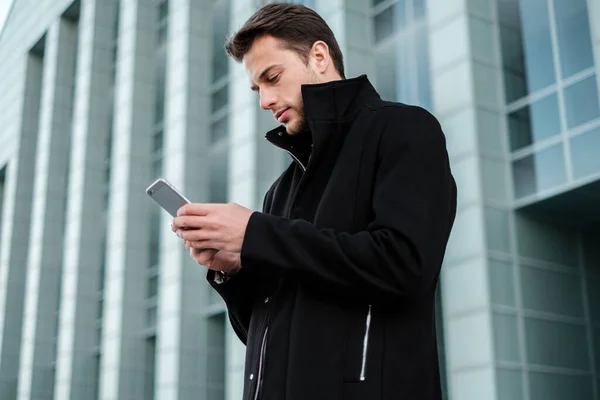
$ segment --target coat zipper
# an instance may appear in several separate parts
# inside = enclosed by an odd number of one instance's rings
[[[372,305],[368,305],[368,313],[366,319],[365,335],[364,336],[363,344],[362,361],[360,373],[360,378],[359,376],[360,381],[364,381],[366,378],[366,366],[368,347],[368,342],[370,329],[371,319]]]
[[[266,352],[266,347],[267,335],[269,326],[267,322],[262,338],[258,367],[257,380],[256,387],[254,395],[254,400],[258,400],[262,384],[263,376],[263,365]],[[276,144],[271,142],[275,146],[285,151],[293,158],[303,171],[303,174],[297,186],[296,187],[292,197],[292,201],[290,207],[293,205],[296,195],[297,191],[305,177],[308,165],[312,157],[312,153],[310,154],[308,162],[306,166],[290,151]],[[289,219],[290,215],[291,208],[287,216]]]
[[[262,385],[262,381],[263,365],[266,346],[266,341],[268,330],[268,325],[267,325],[264,333],[262,339],[261,347],[260,352],[258,369],[256,389],[255,391],[254,400],[258,400],[259,393]]]

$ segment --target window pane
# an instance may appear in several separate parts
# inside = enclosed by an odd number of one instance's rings
[[[572,128],[596,118],[600,116],[600,108],[596,80],[595,76],[591,76],[566,88],[564,92],[566,113],[567,117],[567,124],[569,128]]]
[[[519,198],[552,188],[566,182],[566,176],[563,149],[562,143],[546,149],[540,152],[514,162],[513,165],[513,174],[515,189],[515,196]]]
[[[517,322],[517,317],[513,315],[494,313],[493,318],[493,326],[495,337],[494,345],[495,349],[496,359],[500,361],[517,362],[521,360],[519,349]]]
[[[226,139],[228,135],[228,115],[225,115],[216,121],[212,123],[211,130],[211,142],[217,142],[221,140]]]
[[[414,103],[424,108],[431,110],[432,107],[430,83],[429,62],[428,46],[427,29],[427,25],[422,25],[416,32],[416,50],[418,81],[418,98]]]
[[[588,370],[590,366],[588,351],[589,351],[586,330],[584,326],[580,325],[529,318],[525,318],[525,331],[527,355],[527,359],[530,363],[545,366],[568,368],[582,370]]]
[[[540,372],[529,372],[530,392],[529,400],[543,400],[590,399],[594,398],[592,386],[592,380],[590,375],[577,375]],[[565,347],[564,343],[557,346]]]
[[[156,86],[155,103],[155,118],[153,122],[158,123],[164,120],[165,96],[165,87],[166,65],[166,54],[164,48],[160,48],[157,52]]]
[[[229,14],[229,0],[221,0],[214,3],[212,18],[213,24],[212,47],[212,81],[214,82],[227,75],[228,71],[228,64],[229,60],[224,48],[225,42],[229,34],[229,23],[230,19]]]
[[[397,56],[396,43],[395,41],[381,48],[377,49],[375,59],[377,86],[378,91],[384,100],[393,101],[397,101],[396,85],[397,87],[397,62],[396,64]]]
[[[398,2],[382,11],[374,17],[374,29],[375,41],[378,42],[398,31],[402,29],[406,26],[406,9],[405,0],[399,0]]]
[[[498,7],[500,27],[500,32],[502,51],[506,102],[510,103],[527,95],[527,91],[524,52],[522,41],[521,16],[518,0],[498,0]]]
[[[222,146],[217,150],[213,150],[210,154],[210,191],[209,202],[220,203],[226,203],[228,200],[228,150],[227,146]]]
[[[147,297],[149,298],[156,297],[158,290],[158,276],[153,276],[149,279],[148,284],[148,290]]]
[[[510,264],[505,262],[494,260],[489,260],[490,276],[490,284],[492,303],[513,307],[515,306],[515,298],[513,280],[513,266]]]
[[[498,368],[496,372],[497,376],[498,390],[498,400],[523,400],[523,383],[521,370],[513,370]]]
[[[583,305],[581,293],[581,284],[578,276],[531,267],[526,266],[522,266],[520,270],[521,276],[523,303],[523,308],[548,313],[583,318]]]
[[[228,101],[228,93],[229,85],[226,85],[221,88],[212,94],[212,112],[218,111],[222,108],[227,105]]]
[[[414,16],[415,20],[421,19],[421,18],[425,17],[426,12],[426,8],[425,1],[427,0],[413,0],[413,4]]]
[[[153,207],[151,212],[150,219],[150,237],[149,262],[148,267],[151,268],[155,267],[159,262],[160,238],[160,208],[156,207]]]
[[[573,173],[575,178],[581,178],[596,173],[600,173],[600,128],[596,128],[596,129],[575,137],[571,138],[571,157],[573,165]]]
[[[510,134],[511,150],[514,151],[539,141],[545,139],[558,135],[561,131],[557,97],[555,93],[529,105],[524,108],[509,114],[509,122],[508,120]]]
[[[594,65],[589,24],[589,19],[586,0],[554,0],[554,7],[556,18],[556,23],[561,66],[563,79],[574,74]]]
[[[528,90],[530,93],[555,83],[555,70],[553,60],[548,9],[546,0],[528,0],[520,2],[522,23],[527,83]]]

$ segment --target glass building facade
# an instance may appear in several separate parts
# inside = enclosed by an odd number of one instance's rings
[[[277,124],[250,90],[243,68],[224,55],[224,39],[266,1],[258,0],[15,0],[0,38],[0,380],[0,399],[231,400],[240,398],[244,379],[244,348],[230,328],[223,302],[205,283],[205,269],[196,265],[170,229],[170,217],[152,204],[143,191],[153,179],[163,176],[196,202],[234,202],[260,210],[265,192],[291,159],[264,140],[264,133]],[[422,106],[434,113],[444,127],[452,168],[459,187],[457,219],[444,262],[438,294],[438,327],[444,398],[455,400],[583,400],[600,398],[600,54],[600,0],[307,0],[302,3],[318,11],[334,30],[345,57],[347,77],[367,74],[383,98]]]

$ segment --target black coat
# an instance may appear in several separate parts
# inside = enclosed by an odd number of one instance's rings
[[[301,87],[309,133],[289,137],[281,127],[268,133],[267,140],[291,153],[295,160],[273,185],[266,195],[262,214],[256,211],[250,218],[241,252],[242,270],[223,283],[216,283],[212,271],[206,277],[226,303],[234,330],[247,347],[245,371],[244,400],[256,399],[257,383],[261,400],[291,400],[384,399],[441,400],[434,297],[441,265],[456,211],[456,186],[450,170],[444,135],[436,119],[422,108],[383,101],[364,75],[358,78]]]

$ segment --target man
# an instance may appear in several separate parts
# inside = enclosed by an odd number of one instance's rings
[[[422,108],[382,100],[365,76],[345,80],[342,55],[333,33],[318,14],[304,6],[289,4],[268,4],[255,13],[225,46],[230,56],[244,64],[252,90],[257,91],[261,107],[272,112],[280,126],[265,136],[272,144],[290,153],[294,160],[266,194],[263,212],[254,212],[235,204],[194,204],[183,206],[173,224],[173,230],[183,239],[194,260],[209,268],[207,279],[224,299],[234,331],[247,346],[244,400],[391,399],[441,399],[435,320],[434,295],[446,246],[456,212],[456,187],[450,170],[443,132],[435,118]]]

